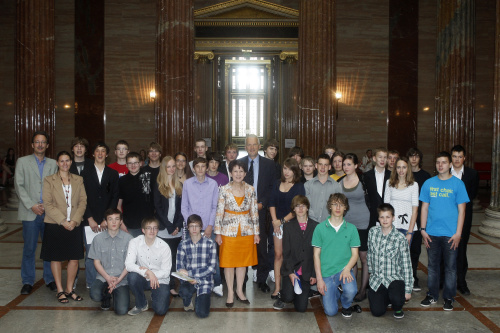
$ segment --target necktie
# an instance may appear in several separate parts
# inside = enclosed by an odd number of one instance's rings
[[[251,162],[249,170],[247,175],[248,183],[248,184],[253,186],[254,182],[254,169],[253,171],[254,160],[251,160]]]

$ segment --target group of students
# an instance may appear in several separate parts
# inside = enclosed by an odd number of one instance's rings
[[[149,308],[143,290],[152,289],[152,307],[157,314],[166,314],[170,296],[183,298],[184,309],[205,318],[209,314],[211,292],[223,297],[221,267],[228,287],[226,307],[233,307],[234,297],[243,304],[251,304],[244,294],[248,266],[255,266],[253,280],[262,292],[271,292],[267,281],[270,277],[276,284],[272,296],[274,309],[282,310],[287,302],[293,302],[296,311],[305,311],[315,284],[322,297],[325,313],[331,316],[337,313],[340,299],[343,317],[351,317],[353,301],[360,302],[368,296],[372,314],[381,316],[392,303],[395,318],[403,318],[402,307],[413,291],[419,291],[417,268],[422,238],[429,252],[429,293],[421,305],[428,306],[438,300],[441,261],[444,257],[444,310],[452,310],[457,280],[462,294],[468,294],[464,275],[467,269],[466,250],[471,218],[464,204],[476,195],[477,185],[467,194],[464,184],[477,182],[473,169],[463,168],[465,152],[461,146],[452,148],[453,160],[457,154],[461,164],[451,175],[452,156],[441,152],[436,159],[437,176],[432,178],[422,168],[422,153],[417,149],[411,148],[406,156],[395,160],[391,171],[386,168],[388,150],[377,148],[372,158],[376,167],[362,174],[356,154],[344,154],[329,145],[317,159],[305,156],[301,148],[293,147],[281,166],[277,161],[279,143],[271,138],[264,146],[264,157],[259,155],[260,141],[254,134],[246,137],[245,148],[249,155],[237,161],[238,147],[232,143],[225,146],[224,161],[218,153],[209,153],[204,139],[196,140],[194,147],[196,158],[188,164],[187,155],[181,152],[162,158],[162,147],[154,142],[149,145],[147,166],[139,153],[129,152],[128,142],[121,140],[115,144],[116,162],[105,166],[110,147],[99,141],[92,150],[94,160],[87,159],[88,141],[78,137],[73,140],[70,152],[59,152],[56,163],[44,156],[49,141],[46,133],[38,132],[33,135],[34,154],[18,159],[14,181],[22,202],[18,215],[26,230],[22,270],[23,286],[21,294],[30,294],[34,280],[34,252],[33,235],[43,234],[44,281],[62,303],[83,298],[74,293],[78,269],[68,264],[68,281],[64,290],[60,276],[60,262],[67,260],[74,263],[83,258],[83,247],[86,247],[85,272],[91,299],[100,302],[103,309],[110,309],[111,299],[116,313],[136,315]],[[83,181],[84,208],[70,205],[73,185]],[[181,280],[179,288],[171,273],[176,270],[192,279]],[[53,245],[68,237],[68,233],[74,233],[66,249]],[[56,185],[56,191],[45,180],[42,189],[36,183],[51,175]],[[362,270],[359,290],[356,281],[359,257]],[[129,311],[129,289],[135,295],[135,306]],[[99,233],[91,242],[83,227]],[[64,203],[58,206],[49,204],[58,200]],[[296,292],[295,284],[300,284],[302,292]]]

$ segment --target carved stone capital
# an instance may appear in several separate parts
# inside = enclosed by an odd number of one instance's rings
[[[294,62],[298,61],[298,52],[281,52],[280,55],[280,59],[287,62],[288,63],[296,63]]]
[[[194,59],[198,61],[198,63],[207,63],[210,61],[214,59],[214,53],[210,51],[195,51],[194,55]]]

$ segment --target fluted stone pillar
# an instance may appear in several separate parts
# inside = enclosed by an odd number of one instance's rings
[[[463,145],[467,153],[466,165],[473,167],[474,145],[474,116],[475,110],[474,106],[475,92],[475,0],[438,0],[438,25],[436,71],[437,78],[436,87],[435,123],[436,153],[443,150],[449,151],[451,147],[457,144]]]
[[[485,219],[479,229],[480,233],[491,236],[500,238],[500,102],[499,98],[500,94],[500,0],[496,0],[496,28],[495,51],[494,97],[493,124],[492,161],[491,184],[491,190],[490,205],[485,211]]]
[[[312,156],[317,156],[325,144],[335,144],[336,138],[335,110],[336,70],[335,59],[336,55],[335,42],[336,27],[335,20],[336,15],[335,8],[335,1],[327,0],[301,0],[299,15],[299,57],[298,62],[299,68],[298,101],[297,105],[298,117],[298,140],[297,145],[301,147]]]
[[[157,39],[156,62],[156,95],[155,104],[156,138],[165,151],[172,153],[179,151],[191,153],[194,142],[193,135],[193,106],[194,86],[193,82],[194,50],[194,0],[157,0]]]
[[[55,120],[55,109],[54,105],[55,91],[54,63],[55,59],[54,42],[55,33],[54,12],[54,0],[41,1],[37,0],[18,0],[16,10],[16,52],[15,56],[16,68],[15,73],[16,95],[15,99],[16,103],[16,144],[18,156],[23,156],[32,153],[31,141],[33,133],[38,130],[45,130],[50,136],[50,144],[47,152],[47,156],[53,156]]]

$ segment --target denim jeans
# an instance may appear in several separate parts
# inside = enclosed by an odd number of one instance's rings
[[[91,287],[96,279],[97,272],[96,271],[94,264],[94,260],[88,257],[89,251],[90,253],[91,244],[87,244],[85,232],[83,232],[83,237],[86,251],[85,258],[85,269],[86,283],[87,287]]]
[[[24,238],[23,254],[21,266],[21,276],[23,285],[26,284],[33,286],[35,282],[35,273],[36,249],[39,235],[43,240],[44,226],[44,214],[40,216],[36,216],[35,220],[31,221],[22,221],[23,227],[23,240]],[[54,278],[51,269],[50,261],[43,261],[43,278],[46,284],[54,282]]]
[[[152,296],[152,308],[156,314],[161,315],[165,315],[169,309],[170,295],[170,289],[168,284],[160,284],[159,288],[151,289],[150,282],[146,280],[146,278],[134,272],[130,272],[127,276],[130,289],[135,297],[135,304],[137,308],[143,308],[146,306],[147,302],[144,291],[147,290],[151,290]]]
[[[113,290],[112,294],[113,300],[113,306],[114,310],[117,315],[123,315],[127,314],[129,308],[130,300],[130,296],[128,284],[117,288]],[[107,291],[107,283],[103,282],[99,279],[95,279],[90,289],[89,295],[92,300],[96,302],[101,302],[103,298],[103,293]]]
[[[204,293],[206,294],[197,295],[195,298],[195,311],[196,315],[200,318],[205,318],[209,316],[210,310],[210,304],[211,300],[210,297],[210,293]],[[195,286],[190,283],[183,281],[181,281],[179,293],[183,300],[183,306],[189,306],[192,300],[193,293],[197,293]]]
[[[219,265],[219,261],[218,254],[217,254],[215,271],[214,278],[214,287],[216,287],[222,284],[221,275]],[[210,238],[215,242],[215,234],[212,229],[211,237]],[[216,244],[218,250],[218,246],[216,242],[215,245]]]
[[[429,294],[437,301],[439,297],[440,271],[441,256],[444,260],[444,279],[443,298],[453,300],[456,294],[457,272],[456,263],[457,249],[451,250],[451,243],[447,243],[452,237],[440,236],[430,236],[431,241],[427,250],[428,254],[428,282]]]
[[[322,296],[323,303],[324,309],[325,314],[329,316],[334,316],[338,311],[338,301],[340,297],[342,307],[346,309],[350,307],[358,289],[357,286],[356,278],[354,277],[353,270],[351,270],[352,281],[348,283],[344,283],[340,278],[341,272],[339,272],[334,275],[327,277],[323,277],[326,287],[326,291],[324,296]],[[343,291],[341,296],[338,287],[341,284]]]

